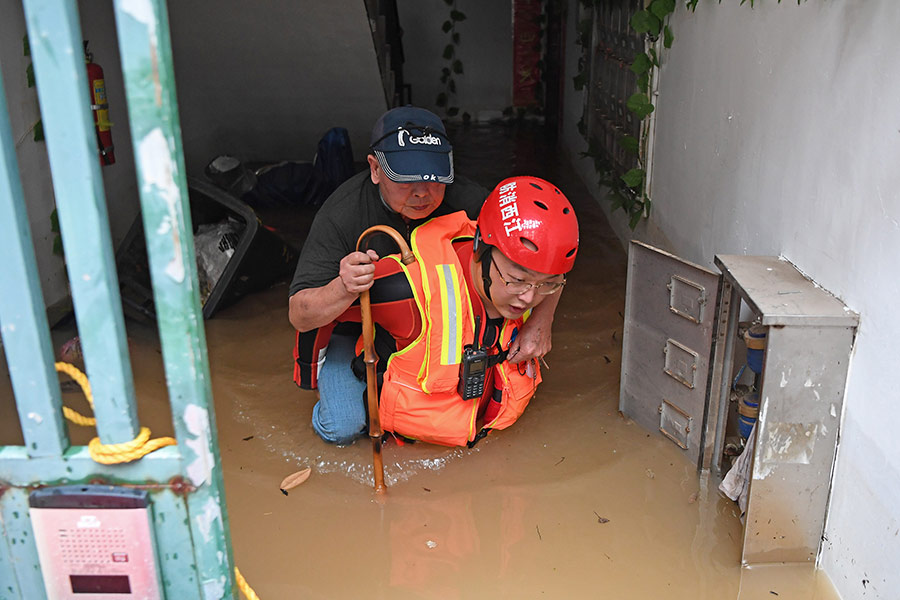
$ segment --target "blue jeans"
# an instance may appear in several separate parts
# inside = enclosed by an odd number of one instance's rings
[[[366,433],[367,427],[365,400],[366,383],[356,378],[350,366],[355,354],[356,337],[332,333],[328,347],[325,361],[318,373],[319,400],[313,408],[312,417],[312,425],[317,434],[327,442],[343,445],[348,444]]]

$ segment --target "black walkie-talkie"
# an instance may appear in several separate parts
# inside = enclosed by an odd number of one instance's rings
[[[460,368],[460,378],[458,391],[464,400],[479,398],[483,395],[488,361],[488,350],[480,345],[480,328],[481,316],[475,316],[475,345],[469,344],[464,347],[462,360]]]

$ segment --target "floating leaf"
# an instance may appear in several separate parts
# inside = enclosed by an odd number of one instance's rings
[[[300,485],[308,479],[311,473],[311,468],[307,466],[307,468],[290,475],[283,480],[280,485],[280,490],[286,495],[288,490]]]

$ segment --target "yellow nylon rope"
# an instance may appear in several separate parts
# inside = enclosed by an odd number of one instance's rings
[[[150,429],[142,427],[137,437],[129,442],[114,444],[102,444],[98,437],[93,438],[88,445],[90,456],[97,462],[103,464],[116,464],[134,461],[159,448],[170,445],[176,445],[177,441],[171,437],[164,437],[150,440]],[[93,408],[93,398],[89,382],[86,376],[76,366],[63,362],[55,362],[56,371],[66,374],[79,384],[92,410]],[[65,417],[76,424],[84,426],[91,425],[96,425],[96,418],[83,416],[69,407],[63,407]]]
[[[90,455],[96,462],[109,465],[130,462],[136,460],[153,451],[165,446],[177,445],[177,441],[171,437],[164,437],[150,440],[150,430],[146,427],[142,427],[137,437],[132,441],[116,444],[102,444],[98,437],[93,438],[88,445]],[[89,405],[93,410],[93,398],[88,378],[76,366],[63,362],[55,362],[56,370],[67,375],[79,384]],[[77,425],[88,426],[96,426],[96,419],[92,417],[87,417],[68,407],[64,406],[63,411],[66,418]],[[244,578],[236,566],[235,575],[237,584],[240,590],[248,600],[260,600],[257,595]]]

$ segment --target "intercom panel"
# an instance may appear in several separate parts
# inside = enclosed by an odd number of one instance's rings
[[[30,515],[48,600],[160,600],[162,596],[151,523],[149,498],[146,491],[105,485],[71,485],[37,489],[29,495]]]

